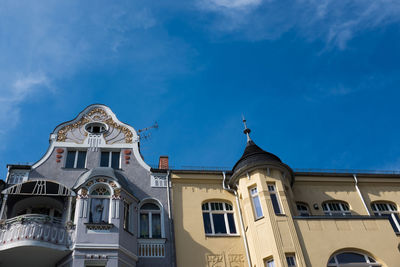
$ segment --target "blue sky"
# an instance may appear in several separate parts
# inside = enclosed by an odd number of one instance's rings
[[[72,119],[89,104],[100,103],[108,105],[120,119],[138,129],[150,126],[157,120],[160,129],[152,132],[151,138],[140,143],[146,163],[157,163],[159,155],[169,155],[172,166],[217,166],[231,168],[243,152],[245,143],[241,114],[245,114],[255,142],[264,149],[277,155],[292,168],[361,169],[400,170],[400,147],[398,115],[400,75],[400,2],[388,0],[214,0],[152,1],[17,1],[0,0],[0,150],[0,176],[5,177],[7,163],[35,162],[46,152],[50,132],[60,123]]]

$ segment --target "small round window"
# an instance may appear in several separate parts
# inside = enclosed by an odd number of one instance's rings
[[[106,124],[96,122],[94,123],[88,123],[85,127],[86,131],[93,134],[99,134],[103,133],[107,131],[107,127]]]

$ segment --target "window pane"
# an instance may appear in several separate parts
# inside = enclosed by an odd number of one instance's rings
[[[143,214],[140,214],[140,237],[143,238],[149,238],[149,217],[147,213]]]
[[[339,263],[365,263],[366,261],[365,257],[363,255],[355,253],[343,253],[336,256],[336,257]]]
[[[332,257],[329,261],[328,263],[335,263],[335,259]]]
[[[269,260],[266,264],[267,267],[275,267],[275,265],[273,260]]]
[[[275,214],[281,214],[281,212],[278,202],[276,194],[270,194],[271,199],[273,206]]]
[[[112,152],[112,158],[111,167],[115,169],[119,169],[119,161],[120,155],[119,157],[120,153],[118,152]]]
[[[152,217],[152,238],[161,238],[161,221],[160,214],[154,214],[153,212]]]
[[[381,214],[383,215],[381,216],[388,217],[391,225],[395,232],[399,232],[399,230],[396,225],[394,220],[392,214],[386,213],[385,214]],[[399,221],[399,216],[398,218],[397,214],[393,214],[395,218],[397,221],[398,223]]]
[[[74,168],[75,155],[76,151],[68,151],[66,161],[65,168]]]
[[[212,231],[210,219],[210,214],[208,213],[203,213],[203,220],[205,232],[207,234],[212,234]]]
[[[234,221],[234,217],[232,213],[228,213],[227,216],[228,217],[229,229],[231,234],[235,234],[236,232],[235,222]]]
[[[78,154],[78,156],[76,168],[85,168],[86,152],[87,151],[79,151]]]
[[[287,256],[286,258],[288,266],[290,267],[294,267],[295,265],[295,260],[294,256]]]
[[[124,229],[128,230],[129,228],[129,216],[130,218],[129,211],[129,204],[125,202],[124,205],[124,226],[123,224]]]
[[[109,152],[101,152],[100,168],[101,167],[109,167]]]
[[[256,218],[259,218],[263,216],[261,205],[259,199],[259,197],[258,196],[254,196],[253,199],[253,203],[256,214]]]
[[[215,234],[225,234],[227,233],[226,228],[224,217],[224,214],[213,214],[213,219]]]
[[[106,223],[108,222],[109,204],[109,199],[100,198],[92,198],[91,201],[91,206],[90,210],[89,221],[93,223]]]

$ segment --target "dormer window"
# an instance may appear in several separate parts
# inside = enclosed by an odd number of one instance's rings
[[[102,123],[96,122],[92,123],[88,123],[85,127],[85,130],[90,133],[93,134],[99,134],[103,133],[107,131],[107,125]]]

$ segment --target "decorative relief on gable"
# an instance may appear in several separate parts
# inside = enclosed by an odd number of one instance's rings
[[[104,109],[98,107],[92,109],[86,114],[82,116],[82,118],[75,122],[64,126],[57,132],[57,141],[62,142],[73,142],[79,144],[83,144],[88,137],[92,139],[97,136],[105,141],[100,140],[96,140],[96,147],[103,142],[107,144],[126,143],[131,143],[139,140],[133,140],[133,133],[127,127],[116,122],[107,113]],[[97,134],[89,134],[85,129],[85,125],[92,122],[99,123],[103,123],[109,126],[106,132]],[[94,143],[89,140],[89,144]]]
[[[207,266],[210,267],[225,267],[225,263],[224,256],[223,254],[215,254],[211,255],[207,255]]]
[[[244,267],[244,255],[240,254],[231,254],[227,257],[229,258],[230,267]]]

